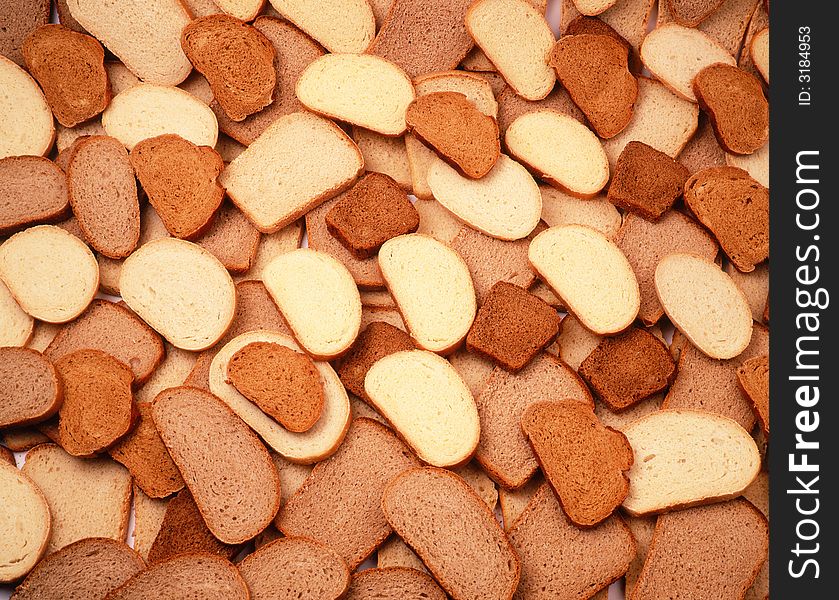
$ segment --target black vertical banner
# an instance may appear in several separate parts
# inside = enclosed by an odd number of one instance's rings
[[[770,17],[771,203],[770,365],[771,407],[770,460],[770,589],[772,598],[839,598],[839,577],[837,515],[837,464],[839,460],[839,400],[836,396],[839,373],[839,339],[836,335],[835,303],[839,303],[836,286],[838,231],[836,180],[839,175],[835,135],[837,121],[836,76],[839,70],[833,2],[771,1]]]

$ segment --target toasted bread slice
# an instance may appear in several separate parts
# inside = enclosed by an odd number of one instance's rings
[[[398,568],[410,569],[422,573],[428,573],[427,569],[422,561],[410,547],[397,535],[393,534],[379,548],[377,552],[377,569]]]
[[[0,347],[0,403],[0,429],[31,424],[46,420],[56,413],[63,400],[62,388],[55,368],[41,353],[28,348]]]
[[[752,58],[753,63],[767,84],[770,84],[769,59],[769,29],[768,27],[761,30],[753,37],[748,50]]]
[[[631,212],[636,212],[648,220],[656,221],[666,212],[683,193],[685,183],[689,177],[689,170],[678,161],[642,142],[633,141],[628,143],[620,155],[608,191],[608,199],[617,206]]]
[[[369,3],[365,0],[344,0],[334,1],[318,0],[314,2],[307,0],[270,0],[271,4],[280,14],[316,40],[331,53],[344,53],[359,54],[364,52],[370,45],[375,35],[375,18]]]
[[[758,0],[735,0],[731,2],[724,2],[695,28],[702,32],[717,42],[730,54],[735,57],[740,54],[743,47],[744,39],[751,19],[756,10],[756,6],[763,4]],[[664,0],[659,0],[657,27],[674,21],[668,2]]]
[[[678,161],[686,167],[691,174],[709,167],[725,165],[727,153],[720,147],[710,122],[706,115],[702,114],[699,119],[699,123],[696,132],[678,155]]]
[[[445,600],[446,595],[433,578],[426,574],[410,568],[398,567],[370,569],[354,574],[346,598],[350,600],[374,600],[378,598],[386,597],[410,599],[419,598],[430,600]]]
[[[764,432],[769,435],[769,360],[768,355],[763,355],[746,361],[737,369],[737,376],[741,386],[752,403],[756,414]]]
[[[52,112],[39,86],[28,73],[4,56],[0,55],[0,81],[5,92],[0,101],[0,121],[4,134],[0,140],[0,159],[12,156],[34,155],[39,156],[46,155],[52,147],[55,136]]]
[[[8,2],[3,4],[3,26],[0,32],[0,54],[21,66],[25,65],[22,49],[27,37],[39,27],[49,22],[51,15],[51,0],[33,0],[29,2]]]
[[[377,321],[373,321],[359,335],[349,352],[338,361],[335,368],[344,386],[351,392],[361,398],[365,398],[364,382],[367,373],[374,363],[384,357],[396,352],[414,349],[414,344],[410,336],[404,331],[388,323]]]
[[[475,399],[483,389],[495,367],[493,362],[475,353],[469,352],[466,348],[462,348],[447,358],[466,384]]]
[[[31,156],[18,156],[0,159],[0,234],[11,234],[33,224],[57,221],[67,214],[69,206],[66,179],[61,169],[53,162],[41,157]]]
[[[524,512],[531,500],[542,487],[545,486],[545,481],[541,473],[538,473],[524,485],[517,489],[508,489],[503,487],[499,487],[499,501],[504,529],[508,533],[515,522],[519,517]]]
[[[7,429],[3,431],[3,446],[12,452],[25,452],[38,445],[50,442],[49,438],[42,434],[39,430],[34,427],[22,427],[18,428]],[[12,455],[13,460],[15,455]]]
[[[51,517],[46,498],[33,481],[13,465],[0,461],[0,501],[4,507],[0,525],[0,582],[6,583],[15,581],[25,576],[38,562],[46,550],[51,528]]]
[[[753,44],[754,39],[758,33],[769,27],[768,2],[758,2],[752,13],[747,15],[747,26],[744,38],[741,40],[743,45],[738,60],[738,66],[749,73],[762,76],[756,66],[750,50]]]

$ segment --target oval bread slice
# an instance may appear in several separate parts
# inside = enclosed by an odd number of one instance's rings
[[[409,234],[390,239],[381,247],[378,257],[382,274],[412,336],[420,348],[443,354],[453,351],[463,341],[474,319],[477,307],[474,287],[467,265],[457,253],[445,244],[423,234]]]
[[[365,391],[370,401],[423,461],[433,466],[450,467],[464,464],[474,454],[480,435],[479,419],[475,402],[469,389],[453,366],[445,359],[431,352],[419,350],[409,350],[391,354],[374,363],[365,377]]]
[[[102,115],[102,124],[107,134],[118,139],[130,150],[142,140],[166,134],[175,134],[199,146],[215,147],[218,136],[218,124],[214,113],[205,103],[189,93],[179,88],[161,85],[145,84],[138,84],[116,95]]]
[[[45,551],[50,533],[51,523],[50,511],[46,499],[43,494],[31,480],[14,466],[0,460],[0,504],[3,508],[0,512],[0,582],[4,583],[14,581],[26,575],[37,563]]]
[[[41,89],[32,77],[14,62],[0,55],[0,88],[3,92],[0,96],[0,131],[4,132],[0,138],[0,159],[12,156],[34,155],[42,156],[48,153],[53,144],[55,132],[52,112]]]
[[[365,0],[270,0],[271,4],[280,14],[317,41],[332,53],[363,53],[371,43],[375,35],[375,18],[370,4]]]
[[[637,516],[696,505],[739,496],[754,480],[760,469],[761,459],[756,445],[750,434],[732,420],[709,412],[684,410],[659,410],[629,424],[622,429],[634,451],[634,463],[628,474],[631,486],[622,506],[630,513]]]
[[[617,0],[573,0],[573,3],[576,8],[582,15],[591,16],[599,15],[616,4]]]
[[[510,124],[505,135],[505,143],[509,152],[520,161],[539,173],[540,177],[579,197],[592,197],[604,187],[609,179],[609,163],[601,142],[593,132],[572,117],[550,110],[539,110],[522,115]]]
[[[0,277],[22,309],[30,315],[40,320],[52,323],[64,323],[77,317],[91,302],[98,289],[99,281],[98,265],[92,252],[81,240],[57,226],[42,225],[27,229],[12,236],[0,246]]]
[[[629,262],[617,246],[602,234],[588,227],[579,225],[565,225],[547,229],[535,237],[529,246],[529,260],[541,277],[562,300],[564,304],[588,330],[601,335],[617,333],[629,326],[637,316],[640,306],[640,292],[636,277]]]
[[[769,70],[770,66],[769,55],[769,28],[765,28],[760,31],[752,38],[752,42],[749,51],[755,66],[768,85],[770,82],[770,74]]]
[[[26,345],[32,335],[34,327],[34,319],[20,307],[5,284],[0,281],[0,346],[21,347]]]
[[[385,135],[398,136],[406,130],[405,114],[408,106],[415,98],[414,87],[407,75],[396,65],[382,58],[370,55],[340,54],[327,54],[310,63],[299,77],[296,86],[297,98],[308,108],[317,113],[369,129]]]
[[[667,315],[673,323],[697,348],[710,357],[718,359],[729,359],[739,355],[749,344],[752,333],[752,320],[750,308],[742,293],[730,277],[714,263],[691,254],[671,254],[661,260],[655,270],[655,286],[658,297]]]
[[[277,332],[265,331],[254,331],[239,335],[222,347],[213,359],[209,371],[209,389],[235,412],[273,449],[288,460],[298,463],[314,463],[331,455],[341,443],[350,424],[350,408],[348,396],[336,373],[328,362],[315,362],[324,386],[324,406],[320,417],[313,427],[304,433],[293,433],[282,427],[237,391],[235,387],[227,381],[227,370],[230,359],[238,351],[253,342],[267,342],[279,344],[296,351],[301,350],[292,338]]]
[[[211,347],[224,335],[233,320],[236,302],[234,284],[227,270],[212,254],[195,244],[174,238],[165,238],[144,244],[124,261],[120,275],[119,286],[122,297],[132,310],[173,345],[184,350],[198,351]]]

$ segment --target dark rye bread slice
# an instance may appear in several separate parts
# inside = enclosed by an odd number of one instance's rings
[[[105,110],[111,99],[111,87],[104,63],[104,50],[99,41],[92,37],[72,30],[60,24],[49,24],[38,28],[26,38],[22,50],[27,68],[40,85],[53,113],[60,124],[69,128],[91,119]]]
[[[71,155],[67,171],[67,183],[70,203],[85,239],[94,250],[109,258],[119,259],[127,257],[137,246],[140,234],[140,209],[134,172],[127,151],[118,139],[106,136],[90,136],[78,144]]]
[[[280,483],[276,468],[262,442],[226,404],[211,394],[196,388],[178,387],[165,390],[154,399],[152,413],[155,424],[171,456],[182,475],[208,527],[220,541],[230,544],[244,543],[265,529],[277,513],[280,501]]]
[[[674,590],[679,590],[678,598],[686,600],[706,600],[710,598],[741,599],[754,580],[767,557],[769,540],[768,522],[761,512],[743,498],[678,511],[659,516],[648,555],[634,589],[631,600],[653,600],[671,595]]]
[[[345,562],[334,552],[324,545],[312,540],[301,538],[283,538],[271,542],[259,548],[243,560],[239,566],[240,571],[248,586],[251,600],[273,600],[283,598],[293,598],[297,600],[337,600],[344,597],[350,582],[350,572]]]
[[[676,364],[668,348],[661,340],[647,330],[637,327],[632,327],[617,336],[603,338],[598,345],[580,365],[578,373],[594,392],[598,398],[604,402],[614,411],[624,410],[666,388],[676,375]]]
[[[145,569],[145,564],[140,556],[125,543],[107,538],[92,537],[79,540],[49,555],[38,564],[12,594],[11,600],[90,600],[103,598],[110,592],[118,588],[135,575]]]
[[[380,600],[386,598],[409,600],[446,600],[446,594],[430,575],[412,568],[400,567],[384,568],[368,569],[354,574],[345,600]]]
[[[703,225],[709,229],[733,264],[742,272],[752,272],[756,265],[766,260],[769,254],[769,190],[752,178],[742,168],[726,167],[711,167],[694,174],[684,185],[685,204]]]
[[[327,545],[347,562],[352,571],[367,558],[392,532],[382,512],[382,494],[387,484],[405,470],[418,466],[419,462],[407,446],[382,424],[367,418],[358,418],[353,420],[342,444],[333,456],[317,465],[299,490],[288,500],[275,521],[277,528],[289,537],[301,536],[319,541]]]
[[[670,16],[679,24],[686,27],[695,27],[707,18],[723,4],[724,0],[665,0],[668,5]]]
[[[25,425],[41,422],[55,415],[61,404],[63,397],[62,389],[56,370],[47,358],[37,351],[26,348],[8,347],[0,347],[0,429]]]
[[[164,356],[164,347],[160,336],[125,306],[102,299],[95,299],[85,311],[75,320],[63,326],[44,351],[44,355],[53,362],[68,354],[80,349],[96,349],[104,351],[130,367],[134,376],[134,385],[138,386],[147,380]]]
[[[320,375],[313,361],[307,355],[278,344],[267,342],[253,342],[238,350],[230,359],[227,366],[228,381],[244,396],[289,431],[300,433],[307,431],[315,424],[322,414],[325,395]]]
[[[368,398],[364,387],[364,381],[369,368],[381,358],[397,352],[416,349],[412,340],[408,333],[388,323],[380,321],[373,321],[365,328],[361,332],[347,354],[338,360],[335,367],[337,374],[347,390],[363,399]]]
[[[752,404],[756,415],[764,432],[769,435],[769,359],[768,355],[763,355],[745,361],[737,370],[737,377],[742,388]]]
[[[134,377],[130,368],[112,356],[100,350],[83,349],[64,356],[55,362],[64,393],[64,399],[58,414],[58,443],[70,454],[76,456],[88,456],[105,450],[129,432],[136,422],[137,412],[133,399],[131,388]]]
[[[678,161],[642,142],[630,141],[619,156],[607,194],[609,201],[620,208],[636,213],[649,220],[655,221],[670,209],[683,192],[685,184],[690,175],[688,169]]]
[[[181,46],[192,64],[207,80],[213,92],[214,98],[233,121],[241,121],[246,117],[261,110],[272,102],[276,79],[274,66],[275,52],[271,41],[256,28],[236,18],[222,14],[214,14],[194,20],[184,28],[181,37]]]
[[[479,309],[466,338],[466,345],[468,350],[488,358],[508,371],[517,372],[523,368],[540,352],[551,343],[558,333],[561,319],[557,311],[543,300],[531,294],[525,289],[511,283],[500,281],[492,287],[483,304]]]
[[[126,467],[131,473],[135,484],[150,498],[164,498],[182,489],[185,485],[182,477],[167,450],[154,424],[151,412],[151,402],[137,403],[139,419],[134,429],[108,451],[112,458]]]
[[[429,73],[455,69],[473,47],[473,41],[465,26],[465,17],[472,0],[394,0],[385,20],[367,52],[384,58],[396,64],[405,71],[410,78]]]
[[[463,93],[443,91],[422,95],[409,105],[405,115],[409,131],[420,140],[433,148],[439,156],[469,178],[478,179],[486,175],[496,163],[500,155],[499,129],[495,119],[481,112]]]
[[[720,145],[729,152],[736,154],[751,154],[765,145],[769,137],[769,106],[760,79],[753,75],[734,66],[717,62],[701,70],[693,80],[692,87],[701,108],[708,114]]]
[[[626,572],[635,553],[635,544],[632,534],[620,516],[613,515],[596,527],[580,529],[567,516],[549,485],[543,484],[538,489],[520,515],[508,529],[508,536],[521,562],[521,578],[516,598],[540,600],[556,599],[571,600],[588,600],[598,590],[603,589]]]
[[[33,156],[17,156],[0,159],[0,236],[10,235],[30,225],[60,221],[69,213],[69,199],[66,178],[62,170],[54,163],[46,158]]]
[[[325,215],[326,227],[330,234],[338,240],[359,260],[367,259],[375,255],[383,243],[396,236],[416,232],[419,226],[419,214],[399,184],[386,174],[374,172],[364,176],[333,205]]]
[[[595,132],[602,138],[611,138],[621,132],[630,122],[638,92],[637,81],[629,70],[628,60],[629,54],[628,46],[610,36],[594,34],[564,35],[554,46],[549,55],[548,63],[555,71],[560,82],[568,91],[575,103],[584,113]]]
[[[22,47],[27,36],[40,26],[47,24],[50,20],[51,8],[51,0],[0,0],[0,54],[8,58],[21,66],[25,65],[22,52]]]
[[[388,522],[399,536],[416,552],[439,583],[454,600],[511,600],[519,582],[520,562],[509,541],[489,508],[461,477],[441,468],[428,467],[408,470],[392,481],[385,490],[382,499],[382,507]]]
[[[209,228],[199,237],[195,239],[195,243],[207,250],[217,258],[231,273],[238,274],[247,272],[251,267],[256,257],[261,239],[261,234],[234,204],[228,202],[223,204],[213,220]]]
[[[224,190],[217,180],[224,167],[223,159],[211,148],[197,145],[174,134],[166,134],[157,137],[146,139],[134,146],[130,158],[138,179],[153,206],[171,235],[184,239],[194,238],[204,232],[209,226],[224,197]]]

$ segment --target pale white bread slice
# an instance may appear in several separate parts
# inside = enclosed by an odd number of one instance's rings
[[[768,143],[751,154],[745,155],[736,155],[725,152],[725,163],[729,166],[737,167],[746,171],[754,179],[763,185],[768,188],[770,183],[770,175],[769,171],[770,159],[770,144]]]
[[[564,304],[586,328],[597,334],[612,334],[622,331],[634,321],[640,308],[640,292],[636,277],[629,262],[617,246],[602,234],[588,227],[579,225],[567,225],[547,229],[534,238],[529,249],[529,260],[541,277],[562,300]]]
[[[225,13],[244,21],[252,21],[260,14],[266,2],[265,0],[213,0],[214,4]]]
[[[635,460],[628,474],[630,481],[629,492],[622,506],[630,513],[637,516],[707,503],[739,496],[755,479],[760,469],[761,461],[757,447],[751,435],[733,420],[704,411],[666,409],[654,412],[623,427],[623,431],[633,448]]]
[[[580,199],[551,186],[540,185],[542,204],[541,220],[545,222],[549,227],[572,224],[585,225],[600,232],[611,240],[620,228],[622,221],[621,213],[602,193],[590,199]]]
[[[752,333],[752,314],[746,299],[733,280],[714,263],[692,254],[671,254],[661,259],[656,269],[654,278],[656,291],[665,312],[677,329],[683,333],[696,348],[712,358],[725,359],[736,357],[748,346]]]
[[[765,28],[754,35],[749,51],[753,62],[755,66],[768,85],[770,78],[769,68],[770,64],[769,57],[769,28]]]
[[[296,351],[301,349],[291,337],[276,332],[264,331],[253,331],[237,336],[220,349],[210,364],[209,383],[211,392],[221,399],[235,412],[275,451],[290,461],[298,463],[314,463],[332,455],[342,441],[350,424],[350,406],[346,391],[332,367],[326,362],[314,362],[321,376],[325,396],[322,414],[313,427],[304,433],[296,433],[286,430],[238,392],[232,384],[227,382],[227,367],[231,358],[237,351],[253,342],[267,342],[279,344]]]
[[[360,331],[362,306],[358,289],[352,276],[343,264],[328,254],[307,248],[301,248],[276,257],[264,270],[262,278],[265,285],[303,349],[314,358],[320,360],[331,360],[340,356],[348,350]]]
[[[492,237],[510,241],[526,237],[537,227],[542,211],[542,198],[537,184],[525,167],[509,157],[502,154],[490,172],[480,179],[468,179],[441,159],[435,157],[428,171],[428,184],[435,199],[444,207],[468,225]]]
[[[116,95],[102,115],[102,124],[107,134],[118,139],[130,150],[142,140],[166,134],[175,134],[197,145],[215,147],[218,137],[218,124],[214,113],[204,102],[180,88],[153,84],[139,84]]]
[[[401,135],[406,129],[405,114],[408,106],[415,98],[414,88],[410,79],[400,67],[382,58],[371,55],[341,54],[326,54],[310,63],[299,77],[296,86],[296,94],[301,103],[314,112],[386,135],[395,136]]]
[[[383,276],[412,336],[420,348],[444,354],[455,350],[464,339],[474,319],[477,305],[474,287],[467,265],[459,255],[448,246],[428,236],[421,234],[407,234],[388,240],[379,251],[379,265]]]
[[[42,156],[47,154],[52,147],[55,136],[55,131],[52,113],[40,88],[33,78],[19,66],[0,54],[0,159],[12,156],[33,155]]]
[[[716,63],[723,63],[736,66],[736,60],[728,51],[712,38],[697,29],[689,28],[673,23],[669,23],[652,30],[645,38],[641,46],[640,55],[644,64],[651,73],[679,96],[692,102],[697,100],[692,88],[692,80],[703,68]]]
[[[151,498],[145,494],[140,487],[134,484],[134,515],[135,519],[133,533],[133,547],[144,560],[148,560],[149,551],[160,530],[170,499],[161,499]]]
[[[573,0],[574,4],[581,15],[591,16],[599,15],[604,12],[616,4],[618,0]]]
[[[128,528],[132,493],[131,475],[126,469],[109,458],[79,458],[71,456],[56,444],[41,444],[28,452],[22,471],[34,481],[46,498],[52,518],[52,530],[47,552],[51,553],[81,539],[92,537],[103,537],[121,541],[125,540]]]
[[[20,307],[5,284],[0,281],[0,347],[6,346],[21,347],[26,346],[32,336],[35,320]]]
[[[219,180],[233,201],[262,233],[273,233],[288,225],[326,200],[349,188],[364,169],[363,157],[355,143],[333,122],[306,112],[299,112],[282,117],[276,121],[224,170]]]
[[[36,319],[52,323],[62,323],[70,321],[83,312],[95,295],[99,284],[98,265],[92,252],[80,239],[57,226],[41,225],[24,230],[12,236],[0,246],[0,277],[23,310]]]
[[[431,352],[420,350],[409,350],[391,354],[374,363],[366,375],[364,386],[371,403],[390,423],[423,462],[434,466],[449,467],[463,465],[471,458],[477,446],[480,434],[480,425],[476,406],[470,390],[458,373],[447,360]]]
[[[184,350],[197,351],[211,347],[224,335],[233,320],[236,302],[234,284],[228,272],[217,258],[196,244],[175,238],[165,238],[144,244],[124,261],[120,275],[119,286],[122,297],[131,309],[173,345]]]
[[[609,179],[609,162],[599,138],[588,128],[572,117],[552,110],[538,110],[520,116],[511,123],[505,134],[505,143],[510,154],[539,174],[541,178],[576,196],[584,198],[592,197],[604,187]]]
[[[73,18],[91,34],[97,38],[143,81],[167,85],[176,85],[184,80],[192,70],[192,66],[181,48],[180,41],[182,29],[190,22],[191,16],[180,0],[157,0],[152,3],[141,0],[67,0],[67,5]]]
[[[543,15],[526,0],[478,0],[470,8],[466,16],[467,29],[474,40],[517,94],[528,100],[534,101],[544,99],[553,88],[556,81],[555,72],[547,65],[547,57],[555,42],[555,37]]]
[[[3,508],[0,512],[0,583],[12,582],[25,576],[38,562],[46,549],[51,529],[51,518],[48,504],[44,495],[32,480],[13,465],[0,460],[0,504]]]
[[[278,13],[293,23],[332,53],[363,53],[371,43],[375,35],[375,20],[372,8],[367,0],[269,0]]]

